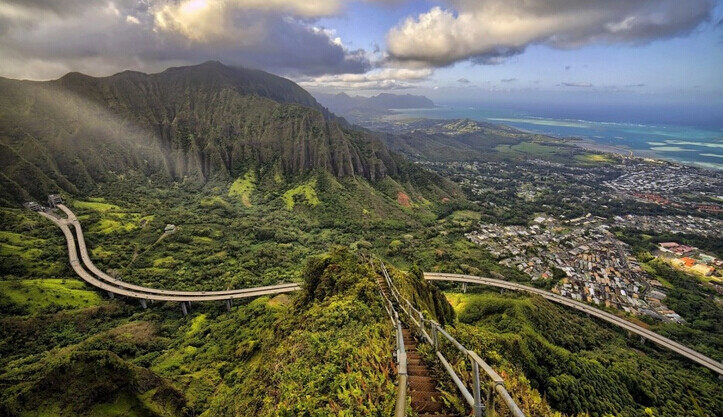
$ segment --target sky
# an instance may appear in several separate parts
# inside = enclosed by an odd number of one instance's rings
[[[0,0],[0,76],[36,80],[55,79],[73,70],[101,77],[128,69],[154,73],[172,66],[197,64],[208,60],[263,69],[292,79],[313,92],[345,92],[364,96],[384,92],[424,94],[436,101],[460,103],[534,101],[573,105],[594,100],[607,103],[696,103],[723,109],[723,0],[324,0]]]

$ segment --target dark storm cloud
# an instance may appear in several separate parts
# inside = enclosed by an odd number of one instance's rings
[[[329,31],[314,27],[306,20],[289,18],[271,11],[248,11],[235,17],[231,23],[237,31],[230,32],[228,37],[193,40],[176,31],[160,30],[150,7],[145,3],[133,1],[100,2],[33,0],[29,2],[0,0],[0,28],[0,75],[21,78],[45,79],[58,77],[69,71],[79,71],[99,75],[111,73],[130,68],[145,71],[159,71],[171,65],[193,64],[212,59],[229,64],[260,68],[287,75],[312,75],[366,72],[371,66],[364,49],[349,50]]]

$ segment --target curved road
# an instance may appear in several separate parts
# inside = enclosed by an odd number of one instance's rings
[[[435,273],[424,273],[425,279],[433,281],[450,281],[471,283],[491,286],[536,294],[554,302],[579,310],[639,335],[679,354],[719,374],[719,376],[723,375],[723,364],[669,339],[619,317],[583,303],[543,290],[511,282],[490,278],[459,274]]]
[[[57,207],[63,211],[68,217],[67,222],[73,225],[75,229],[81,258],[86,268],[99,279],[112,285],[134,291],[162,295],[172,295],[196,297],[202,295],[230,295],[248,292],[250,289],[242,289],[215,291],[203,291],[199,292],[170,290],[158,289],[131,284],[113,277],[107,274],[95,266],[89,256],[81,225],[74,213],[68,207],[58,203]],[[258,287],[250,290],[275,289],[282,289],[286,288],[295,290],[299,288],[298,284],[292,283],[262,287]]]
[[[158,292],[163,291],[144,287],[146,292],[137,291],[117,286],[100,280],[89,273],[81,266],[78,256],[75,240],[66,220],[57,218],[44,212],[38,212],[53,222],[61,229],[66,239],[70,263],[77,275],[91,285],[114,294],[144,300],[181,302],[202,301],[224,301],[250,297],[290,292],[300,289],[299,284],[283,284],[272,286],[236,290],[232,294],[225,291],[219,293],[213,292],[188,292],[184,295],[175,295]]]

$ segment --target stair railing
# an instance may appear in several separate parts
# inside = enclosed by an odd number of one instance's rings
[[[380,292],[384,300],[384,306],[390,318],[396,333],[396,342],[397,348],[395,353],[395,357],[397,366],[397,381],[398,389],[394,417],[406,417],[408,382],[407,358],[402,329],[402,324],[398,313],[394,307],[394,303],[385,294],[382,287],[378,284],[380,288]]]
[[[487,416],[494,416],[494,409],[495,393],[499,396],[514,417],[525,417],[525,415],[514,401],[505,387],[503,378],[472,350],[468,350],[445,330],[439,323],[425,318],[422,312],[414,307],[410,301],[402,296],[393,283],[384,263],[380,261],[382,273],[388,285],[392,297],[396,300],[398,305],[414,325],[422,336],[434,349],[437,357],[474,412],[475,417],[482,417],[484,410]],[[466,358],[468,358],[472,368],[472,393],[468,388],[440,350],[440,341],[446,339]],[[480,367],[492,382],[488,386],[486,401],[488,405],[483,404],[482,395],[482,385],[480,375]],[[398,335],[401,334],[401,323],[400,325]]]

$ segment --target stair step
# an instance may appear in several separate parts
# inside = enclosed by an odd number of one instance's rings
[[[424,391],[410,390],[411,397],[416,398],[422,400],[436,401],[440,401],[441,394],[439,391],[433,390],[432,391],[426,390]]]
[[[410,391],[417,391],[428,392],[436,389],[437,383],[436,381],[432,382],[417,382],[413,383],[411,381],[409,384]]]
[[[407,369],[409,374],[409,375],[416,376],[430,376],[430,372],[426,366],[412,365],[408,365]]]
[[[439,413],[419,413],[418,416],[421,417],[459,417],[455,414]]]
[[[419,400],[412,398],[411,403],[412,409],[417,412],[437,413],[439,412],[446,411],[446,408],[443,403],[435,401]]]

